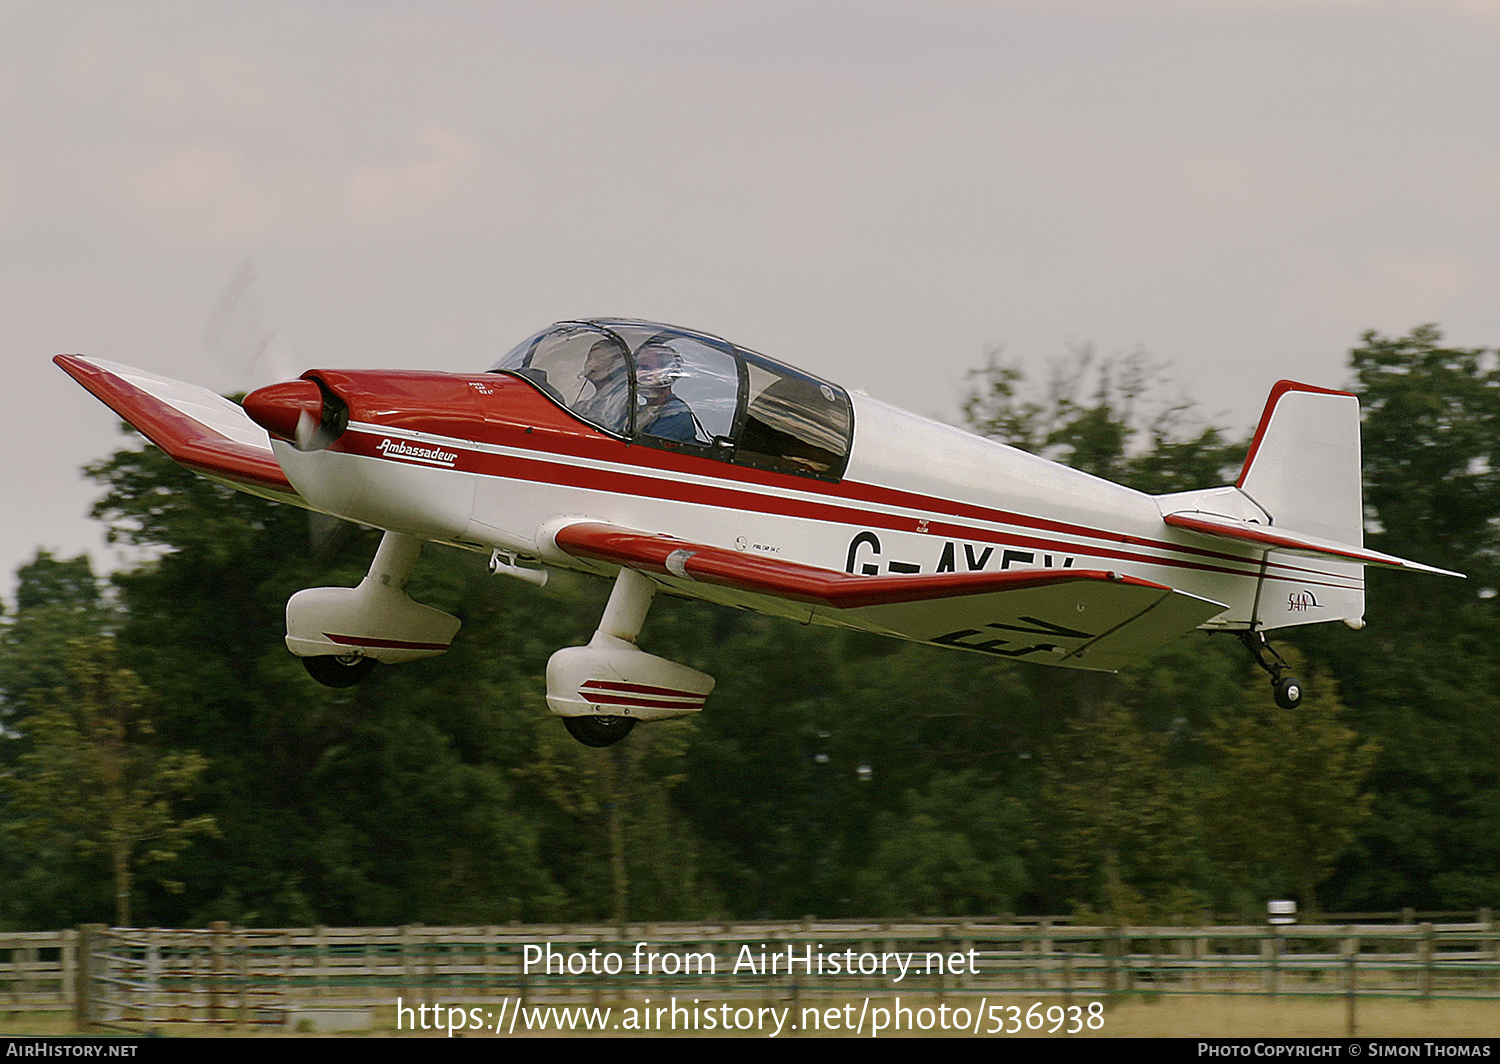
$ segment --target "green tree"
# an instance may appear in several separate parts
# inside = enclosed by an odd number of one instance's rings
[[[1492,587],[1500,559],[1494,520],[1500,515],[1500,368],[1495,351],[1447,346],[1435,325],[1422,325],[1403,338],[1388,338],[1368,331],[1350,357],[1362,406],[1366,504],[1378,526],[1371,542],[1399,546],[1411,556],[1450,568],[1457,566]],[[1472,590],[1444,581],[1410,582],[1400,585],[1415,589],[1413,596],[1434,597],[1446,606],[1470,598]]]
[[[110,631],[119,618],[107,605],[87,554],[63,561],[45,550],[39,550],[34,558],[17,569],[16,609],[0,622],[0,733],[20,710],[28,691],[58,686],[65,681],[71,641],[101,637]]]
[[[552,849],[554,860],[587,863],[590,880],[572,901],[571,914],[579,918],[626,920],[699,919],[715,915],[721,905],[700,870],[701,860],[693,826],[671,801],[674,790],[686,780],[684,755],[693,735],[695,721],[670,721],[638,729],[629,741],[607,749],[585,748],[570,738],[546,709],[539,694],[532,700],[537,740],[535,757],[515,770],[518,784],[546,802],[554,815],[542,832],[556,842]]]
[[[1120,356],[1100,358],[1090,345],[1081,345],[1049,363],[1046,382],[1039,390],[1028,386],[1022,369],[997,349],[987,352],[984,365],[969,374],[970,388],[963,405],[965,425],[977,433],[1079,469],[1154,494],[1212,486],[1232,480],[1246,454],[1246,443],[1228,438],[1222,428],[1204,423],[1191,399],[1167,394],[1166,367],[1141,350]]]
[[[56,558],[48,550],[38,550],[35,558],[17,569],[17,612],[54,607],[59,607],[75,614],[88,612],[99,608],[100,599],[98,583],[87,554],[66,560]]]
[[[872,916],[982,916],[1013,912],[1030,887],[1026,853],[1031,846],[1028,814],[1020,801],[1006,795],[999,783],[972,771],[934,777],[925,789],[907,791],[899,811],[878,813],[874,833],[874,851],[868,864],[858,873],[859,911]]]
[[[1338,859],[1352,846],[1359,826],[1369,817],[1373,796],[1363,790],[1379,751],[1376,743],[1361,738],[1342,721],[1343,710],[1329,683],[1314,673],[1306,674],[1309,694],[1293,714],[1266,703],[1257,684],[1239,704],[1220,716],[1208,737],[1215,776],[1203,790],[1201,810],[1212,855],[1246,890],[1255,882],[1268,892],[1294,892],[1306,913],[1318,911],[1316,888],[1331,874]]]
[[[1375,548],[1465,572],[1468,581],[1366,571],[1368,628],[1356,635],[1330,625],[1312,629],[1298,639],[1305,653],[1337,677],[1352,727],[1381,746],[1370,780],[1372,816],[1322,892],[1328,903],[1350,908],[1456,908],[1500,904],[1500,738],[1492,724],[1500,708],[1500,566],[1500,371],[1493,350],[1449,346],[1430,324],[1398,338],[1368,332],[1349,357],[1362,407],[1368,539]]]
[[[102,638],[119,618],[106,604],[87,555],[64,561],[43,550],[17,570],[16,608],[0,618],[0,778],[14,773],[20,755],[33,748],[32,738],[18,729],[30,694],[67,686],[72,642]],[[11,827],[8,792],[0,786],[0,879],[11,888],[0,892],[0,921],[21,929],[45,926],[64,926],[85,919],[98,919],[105,894],[93,890],[94,870],[85,866],[74,850],[50,839],[46,844],[19,839]]]
[[[182,816],[175,806],[195,789],[208,763],[197,754],[159,749],[152,741],[154,728],[148,713],[149,695],[134,673],[117,665],[112,644],[105,640],[74,642],[67,686],[48,692],[32,692],[27,701],[32,712],[17,727],[31,745],[4,780],[11,829],[19,838],[46,844],[60,837],[82,856],[105,856],[113,888],[115,922],[123,927],[132,925],[132,891],[139,870],[174,860],[195,836],[215,830],[211,815]]]
[[[1201,879],[1202,833],[1185,780],[1171,770],[1163,736],[1144,731],[1130,710],[1105,697],[1070,723],[1062,740],[1047,753],[1044,798],[1048,809],[1043,828],[1056,834],[1056,858],[1063,880],[1073,886],[1073,898],[1085,908],[1139,923],[1199,909],[1207,899]]]

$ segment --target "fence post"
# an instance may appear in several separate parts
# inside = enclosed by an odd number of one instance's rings
[[[63,1003],[76,1011],[76,999],[77,983],[76,978],[78,939],[77,929],[65,929],[61,936],[61,946],[59,951],[60,973],[59,993]]]
[[[141,1020],[148,1028],[156,1022],[156,1008],[161,988],[162,961],[159,929],[149,928],[143,930],[144,944],[143,986],[140,1013]]]
[[[1281,952],[1281,933],[1275,926],[1268,926],[1268,935],[1261,940],[1261,950],[1262,960],[1265,965],[1264,988],[1273,997],[1279,993],[1279,959]]]
[[[1051,934],[1052,926],[1050,920],[1044,919],[1038,923],[1038,951],[1039,989],[1049,989],[1053,986],[1052,971],[1053,945]]]
[[[943,963],[939,973],[937,989],[937,998],[940,1003],[945,1000],[945,993],[948,983],[948,970],[947,965]],[[944,950],[952,944],[954,929],[946,925],[938,928],[939,948]]]
[[[311,995],[315,1000],[323,997],[327,978],[328,956],[326,937],[326,926],[319,924],[311,928],[312,945],[311,954],[314,971]]]
[[[18,1004],[36,992],[37,986],[36,982],[40,952],[36,946],[24,947],[19,946],[11,950],[13,970],[17,974],[12,984],[11,995]]]
[[[1346,963],[1346,1037],[1351,1038],[1356,1037],[1357,979],[1357,960],[1360,946],[1358,938],[1351,934],[1342,941],[1341,949],[1344,954]],[[1353,931],[1351,926],[1347,931]]]
[[[224,939],[230,928],[227,921],[212,921],[209,926],[211,933],[209,982],[210,990],[209,1023],[216,1024],[222,1022],[221,1018],[223,986],[225,980]]]
[[[238,1006],[235,1024],[237,1032],[243,1031],[250,1018],[250,950],[246,942],[245,932],[242,928],[234,930],[232,946],[235,958],[235,979],[238,991]]]
[[[524,943],[511,942],[512,952],[518,954],[515,958],[517,965],[517,990],[520,1003],[523,1007],[528,1004],[528,995],[529,983],[528,972],[524,962]]]
[[[415,972],[415,962],[413,956],[416,951],[417,930],[421,925],[409,924],[402,927],[399,936],[403,978],[406,995],[424,1004],[429,1004],[425,983]],[[420,993],[412,993],[420,987]]]
[[[91,976],[95,967],[92,954],[97,936],[107,929],[105,924],[79,924],[75,941],[76,957],[74,968],[74,1015],[75,1029],[80,1033],[88,1031],[93,1023],[94,1013],[92,1002]]]
[[[1424,922],[1419,927],[1420,938],[1418,947],[1421,966],[1420,985],[1420,996],[1424,999],[1431,999],[1433,978],[1432,974],[1434,937],[1433,925],[1429,922]]]
[[[1494,967],[1496,975],[1496,985],[1500,988],[1500,934],[1497,934],[1497,925],[1490,908],[1486,907],[1479,910],[1479,922],[1483,925],[1488,943],[1488,952]]]

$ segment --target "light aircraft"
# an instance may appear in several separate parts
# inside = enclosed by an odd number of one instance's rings
[[[485,373],[321,369],[250,393],[240,406],[203,388],[80,355],[57,355],[58,365],[180,464],[237,489],[385,530],[367,577],[355,588],[306,588],[288,600],[286,644],[320,683],[348,687],[375,668],[443,654],[459,630],[459,619],[414,601],[403,590],[425,541],[487,553],[492,570],[541,585],[553,566],[613,577],[615,583],[590,643],[557,651],[547,667],[547,704],[581,743],[606,747],[642,723],[700,712],[715,683],[709,675],[639,649],[635,643],[657,590],[792,619],[1059,667],[1115,671],[1196,627],[1236,633],[1270,677],[1277,703],[1294,708],[1303,690],[1265,638],[1267,631],[1328,620],[1363,626],[1365,565],[1459,575],[1364,548],[1358,399],[1350,394],[1283,380],[1273,388],[1236,484],[1154,497],[892,407],[703,332],[635,320],[594,319],[558,323],[525,340]]]

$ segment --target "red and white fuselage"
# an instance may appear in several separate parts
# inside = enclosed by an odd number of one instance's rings
[[[1193,627],[1253,631],[1332,620],[1363,624],[1365,564],[1427,569],[1362,547],[1358,404],[1352,395],[1282,381],[1273,392],[1237,484],[1153,497],[861,396],[707,335],[643,322],[597,320],[557,325],[528,340],[488,373],[316,370],[248,396],[243,410],[201,389],[110,364],[59,355],[61,365],[182,463],[240,488],[387,530],[395,538],[360,589],[312,589],[289,609],[289,646],[306,657],[348,649],[393,662],[441,651],[457,627],[394,601],[421,541],[432,540],[489,553],[509,572],[536,573],[516,561],[633,576],[620,595],[622,621],[574,652],[576,699],[616,700],[700,703],[709,689],[684,676],[654,688],[617,670],[616,681],[600,681],[597,662],[629,648],[655,588],[808,622],[846,626],[922,642],[1067,667],[1116,670]]]

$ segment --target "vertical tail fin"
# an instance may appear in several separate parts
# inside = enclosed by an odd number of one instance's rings
[[[1459,574],[1364,548],[1359,402],[1355,395],[1282,380],[1272,389],[1236,486],[1157,496],[1166,526],[1257,548],[1261,553],[1261,571],[1252,599],[1222,597],[1232,605],[1216,622],[1225,626],[1272,629],[1339,619],[1356,628],[1364,624],[1364,566],[1372,565],[1455,576]]]
[[[1364,609],[1364,560],[1379,563],[1387,557],[1364,551],[1359,403],[1355,395],[1282,380],[1272,389],[1236,485],[1157,497],[1167,524],[1261,549],[1264,563],[1252,596],[1234,601],[1224,619],[1228,624],[1268,629],[1333,620],[1360,626]]]
[[[1355,395],[1288,381],[1277,382],[1268,399],[1236,487],[1267,513],[1274,525],[1356,547],[1363,546],[1363,518],[1359,402]]]

